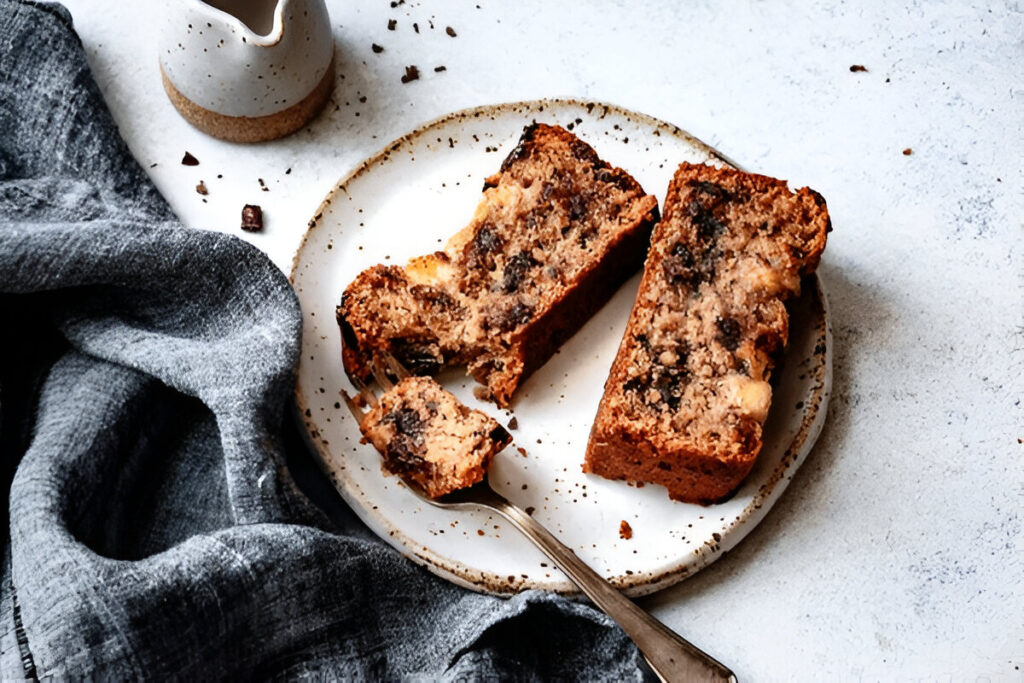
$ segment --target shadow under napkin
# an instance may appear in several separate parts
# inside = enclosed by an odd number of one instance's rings
[[[638,679],[643,676],[637,650],[607,618],[589,607],[537,592],[504,601],[463,591],[432,576],[381,543],[338,528],[296,488],[285,464],[285,406],[293,385],[301,320],[297,302],[285,278],[259,251],[234,237],[182,228],[129,154],[100,97],[65,9],[29,0],[0,0],[0,321],[0,459],[10,518],[0,585],[0,678],[51,676],[225,678],[315,674],[346,678],[519,678]]]

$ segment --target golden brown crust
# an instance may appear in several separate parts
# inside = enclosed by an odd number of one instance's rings
[[[652,226],[657,217],[657,202],[627,173],[602,161],[593,149],[563,128],[533,123],[502,164],[500,171],[487,179],[483,198],[470,224],[451,238],[443,251],[414,259],[403,268],[376,266],[363,272],[347,287],[337,312],[345,337],[344,363],[348,373],[366,375],[367,359],[377,352],[389,351],[417,373],[428,374],[447,364],[466,365],[469,373],[487,387],[494,400],[505,407],[524,378],[543,364],[611,295],[642,264]]]
[[[770,371],[788,336],[788,318],[782,301],[798,293],[801,276],[814,271],[821,257],[830,223],[823,198],[806,187],[792,194],[784,181],[728,169],[682,163],[668,187],[663,219],[655,228],[642,282],[621,344],[609,375],[588,444],[584,470],[610,478],[663,484],[673,499],[708,504],[729,495],[750,471],[761,448],[761,431],[771,400]]]

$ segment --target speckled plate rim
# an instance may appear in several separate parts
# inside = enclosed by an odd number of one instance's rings
[[[736,546],[766,515],[811,451],[824,426],[832,383],[832,333],[827,293],[820,276],[816,274],[804,279],[805,296],[810,296],[816,320],[812,333],[815,341],[814,355],[818,361],[810,370],[813,375],[813,387],[805,399],[799,427],[782,457],[741,512],[723,526],[714,543],[706,543],[682,558],[678,566],[655,572],[610,577],[609,581],[632,597],[644,596],[669,587],[696,573]],[[300,431],[320,467],[337,491],[359,517],[386,542],[404,555],[440,577],[474,591],[502,595],[538,588],[566,595],[579,595],[578,588],[569,581],[532,581],[510,585],[504,577],[474,569],[431,550],[407,536],[373,506],[364,504],[359,485],[350,480],[346,483],[356,491],[349,490],[336,467],[332,466],[332,452],[318,440],[319,430],[306,405],[301,379],[297,379],[294,394],[294,417],[302,427]],[[437,127],[456,120],[526,109],[540,112],[558,105],[597,108],[639,121],[703,149],[726,165],[743,168],[726,155],[677,126],[648,115],[605,102],[570,98],[546,98],[537,100],[484,105],[451,112],[431,120],[390,142],[338,180],[312,217],[293,257],[288,276],[293,288],[306,246],[336,194],[345,191],[348,184],[391,156],[403,146]]]

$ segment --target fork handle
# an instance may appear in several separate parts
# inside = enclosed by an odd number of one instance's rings
[[[674,632],[634,603],[589,567],[570,549],[524,511],[503,498],[491,504],[493,508],[517,527],[568,576],[594,603],[614,620],[635,643],[655,673],[664,681],[737,681],[735,675],[725,666]]]

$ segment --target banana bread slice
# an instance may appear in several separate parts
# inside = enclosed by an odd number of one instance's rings
[[[782,301],[799,293],[801,276],[815,271],[831,224],[824,198],[807,187],[791,193],[784,181],[738,171],[683,163],[668,187],[661,223],[655,228],[642,282],[595,418],[586,452],[584,470],[610,478],[665,485],[672,499],[708,505],[731,494],[751,470],[762,444],[762,429],[771,401],[770,372],[788,337],[788,316]]]
[[[442,251],[413,259],[404,267],[376,265],[361,273],[346,289],[336,313],[344,335],[343,363],[350,374],[368,377],[367,361],[380,352],[389,352],[417,374],[431,374],[447,364],[464,365],[498,404],[506,407],[520,382],[549,358],[643,263],[653,223],[657,220],[657,202],[628,173],[601,160],[589,145],[560,127],[536,123],[527,127],[518,143],[495,174],[485,180],[483,197],[469,225],[453,236]]]
[[[434,498],[482,482],[492,457],[511,442],[511,435],[493,419],[480,411],[470,409],[431,378],[414,376],[402,380],[378,399],[378,403],[361,419],[360,428],[366,442],[370,442],[383,456],[382,466],[385,471],[412,479],[430,497]]]

